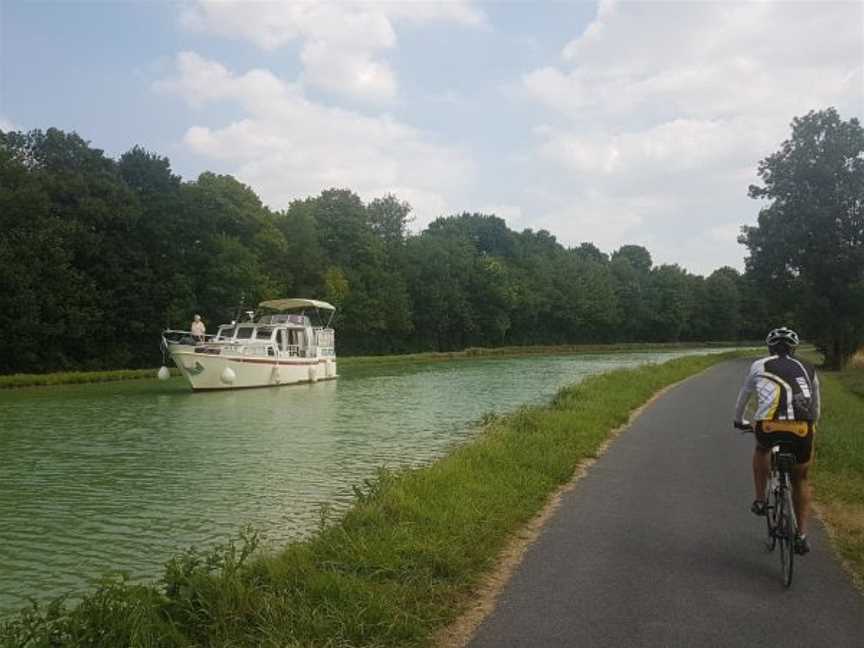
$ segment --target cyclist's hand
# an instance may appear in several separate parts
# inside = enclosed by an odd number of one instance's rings
[[[737,429],[745,431],[753,431],[753,425],[748,421],[734,421],[733,426]]]

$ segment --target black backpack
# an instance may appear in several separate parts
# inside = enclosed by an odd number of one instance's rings
[[[815,411],[813,399],[813,385],[805,369],[803,376],[796,378],[797,390],[793,389],[793,394],[792,403],[795,419],[811,422],[815,420]]]

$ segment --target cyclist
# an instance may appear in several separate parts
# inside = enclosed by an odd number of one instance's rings
[[[778,443],[788,444],[795,454],[797,463],[792,470],[793,501],[799,530],[795,542],[795,553],[806,554],[810,549],[806,534],[810,503],[808,472],[813,450],[814,425],[820,414],[820,389],[814,366],[793,357],[800,340],[796,332],[786,327],[771,330],[766,339],[770,355],[753,363],[738,396],[735,411],[735,424],[741,427],[745,408],[752,394],[756,394],[758,402],[754,416],[756,441],[752,463],[755,489],[755,499],[750,510],[757,515],[766,515],[765,494],[770,467],[770,448]]]

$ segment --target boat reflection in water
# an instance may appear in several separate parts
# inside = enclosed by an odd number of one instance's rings
[[[329,303],[312,299],[291,298],[265,301],[259,304],[259,310],[271,314],[252,315],[249,321],[221,325],[215,335],[197,338],[188,331],[167,330],[162,333],[162,345],[194,390],[230,389],[295,384],[336,378],[335,334],[330,325],[336,309]],[[329,313],[325,323],[321,311]]]

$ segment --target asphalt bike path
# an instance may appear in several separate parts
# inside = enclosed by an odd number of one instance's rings
[[[561,503],[499,597],[494,611],[481,625],[469,645],[473,648],[532,647],[754,647],[758,646],[864,648],[864,600],[832,553],[826,533],[817,519],[812,517],[808,534],[813,550],[806,556],[796,556],[793,585],[787,590],[782,586],[778,550],[769,554],[764,547],[765,521],[751,514],[753,437],[732,429],[734,401],[750,360],[724,362],[672,389],[643,411]],[[818,470],[818,431],[814,469]]]

